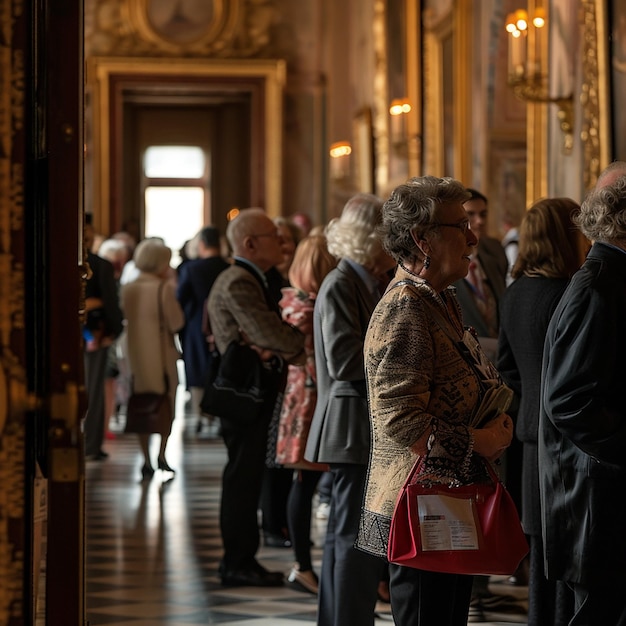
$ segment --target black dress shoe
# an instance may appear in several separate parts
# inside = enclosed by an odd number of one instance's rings
[[[153,476],[155,472],[154,468],[150,465],[146,464],[144,464],[141,470],[142,478],[143,480],[147,480],[153,477]]]
[[[273,587],[282,586],[284,583],[284,575],[280,572],[270,572],[261,568],[251,568],[243,570],[225,571],[221,576],[221,582],[223,586],[246,586]]]
[[[158,469],[162,471],[165,471],[175,473],[175,469],[171,468],[165,459],[166,458],[159,457],[158,460]]]
[[[264,544],[266,547],[279,548],[289,548],[292,546],[292,542],[287,538],[282,535],[273,533],[264,533]]]

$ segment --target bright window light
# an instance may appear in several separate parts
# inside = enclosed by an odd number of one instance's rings
[[[186,242],[194,237],[204,225],[204,190],[200,187],[148,187],[145,192],[145,237],[160,237],[164,239],[166,245],[172,249],[172,257],[171,266],[176,267],[181,261],[179,252]]]
[[[205,156],[203,150],[196,146],[153,146],[146,149],[144,160],[144,173],[147,178],[186,178],[197,179],[203,177],[205,172]]]

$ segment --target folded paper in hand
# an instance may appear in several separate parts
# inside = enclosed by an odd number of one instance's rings
[[[513,398],[513,392],[506,384],[494,382],[494,386],[487,389],[481,402],[477,408],[469,426],[477,429],[482,427],[502,413],[506,413],[510,405]]]

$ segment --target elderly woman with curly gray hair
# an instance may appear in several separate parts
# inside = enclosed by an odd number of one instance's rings
[[[380,231],[383,245],[398,264],[396,274],[372,315],[365,342],[364,351],[372,436],[372,448],[357,546],[374,555],[386,558],[390,525],[397,496],[418,456],[424,457],[424,471],[442,482],[465,484],[486,480],[484,459],[496,460],[511,442],[514,424],[507,414],[501,413],[482,427],[473,427],[475,415],[485,392],[484,382],[490,375],[495,382],[500,378],[483,354],[477,341],[465,328],[452,284],[467,274],[471,255],[477,243],[462,204],[470,197],[463,185],[454,179],[427,176],[411,179],[393,190],[383,207]],[[395,625],[436,624],[440,626],[466,626],[472,586],[472,576],[429,572],[390,563],[390,595]]]

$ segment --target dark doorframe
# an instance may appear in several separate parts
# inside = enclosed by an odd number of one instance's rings
[[[49,352],[43,375],[49,377],[49,392],[47,406],[49,417],[49,451],[47,468],[49,491],[46,587],[46,624],[84,625],[84,465],[82,445],[81,422],[85,408],[83,388],[83,361],[79,311],[82,307],[82,269],[83,167],[83,3],[61,3],[49,1],[48,30],[45,54],[47,85],[47,114],[46,135],[48,151],[48,207],[44,218],[48,241],[47,275],[39,278],[47,282],[49,308],[47,312]]]

